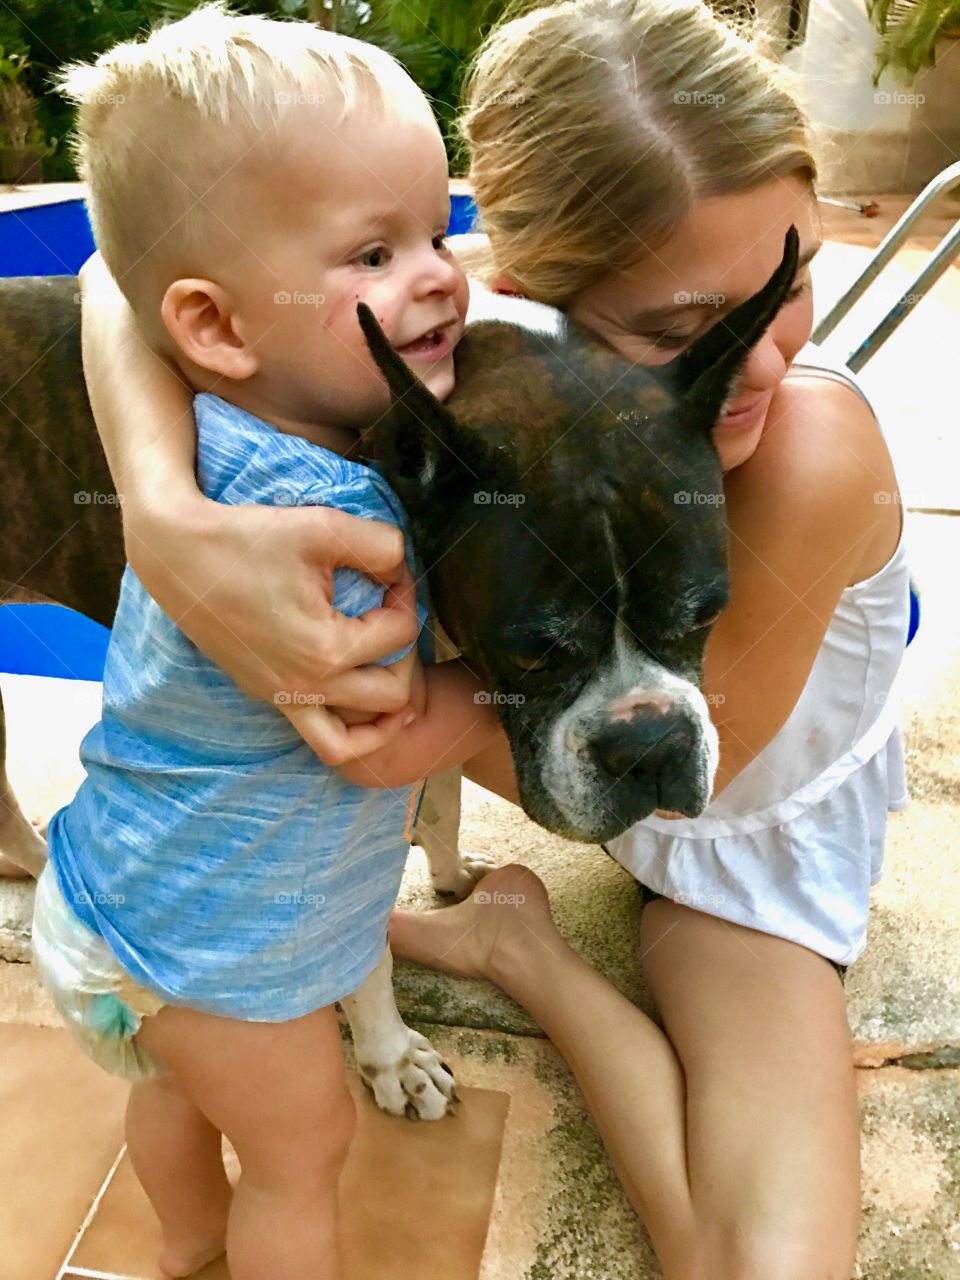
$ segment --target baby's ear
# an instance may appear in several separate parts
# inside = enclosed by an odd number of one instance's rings
[[[160,306],[160,317],[167,332],[179,351],[197,366],[233,380],[246,380],[258,371],[260,363],[255,350],[247,345],[234,329],[229,301],[222,287],[207,279],[186,278],[174,281],[166,290]]]
[[[449,496],[449,489],[469,484],[476,488],[476,478],[484,466],[485,447],[475,434],[461,428],[453,414],[418,380],[387,340],[371,310],[363,303],[358,303],[358,318],[370,351],[387,382],[393,399],[393,410],[378,422],[373,432],[376,445],[376,455],[387,479],[413,518],[442,491]]]

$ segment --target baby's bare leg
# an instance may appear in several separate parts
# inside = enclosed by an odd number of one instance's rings
[[[146,1083],[134,1085],[128,1103],[126,1121],[127,1143],[133,1166],[161,1222],[163,1242],[160,1264],[163,1275],[174,1278],[189,1276],[224,1251],[231,1194],[222,1159],[222,1135],[184,1093],[171,1073]]]
[[[338,1027],[332,1007],[286,1023],[247,1023],[169,1007],[144,1022],[137,1039],[152,1056],[169,1067],[180,1089],[214,1128],[227,1136],[238,1153],[241,1169],[227,1223],[227,1254],[232,1280],[338,1280],[341,1274],[338,1235],[337,1183],[355,1126],[354,1106],[346,1084]]]

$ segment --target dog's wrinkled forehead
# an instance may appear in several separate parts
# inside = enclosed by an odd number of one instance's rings
[[[545,333],[516,324],[492,321],[469,326],[456,351],[457,384],[446,405],[461,425],[482,432],[487,439],[508,445],[522,473],[545,457],[575,429],[587,429],[591,435],[590,455],[620,447],[631,430],[644,431],[651,420],[671,415],[678,398],[665,378],[655,371],[632,366],[589,334],[565,323],[558,334]]]

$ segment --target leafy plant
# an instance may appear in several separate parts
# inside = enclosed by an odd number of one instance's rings
[[[431,100],[441,126],[454,170],[462,169],[455,126],[463,77],[469,60],[490,24],[504,11],[509,0],[230,0],[231,10],[305,19],[383,47],[400,61]],[[65,62],[92,59],[118,41],[130,39],[162,20],[176,20],[199,6],[199,0],[47,0],[1,0],[0,5],[0,46],[7,51],[28,56],[23,81],[36,100],[36,115],[52,149],[44,162],[47,181],[70,180],[76,177],[69,151],[63,144],[72,125],[73,111],[68,101],[49,90],[50,74]]]
[[[960,34],[960,0],[866,0],[867,15],[881,37],[876,50],[877,60],[872,82],[876,85],[885,69],[889,67],[896,78],[909,85],[922,68],[934,65],[938,43],[949,34]]]
[[[23,81],[28,65],[26,53],[9,51],[0,44],[0,146],[24,151],[29,145],[43,145],[43,134],[37,123],[34,97]]]

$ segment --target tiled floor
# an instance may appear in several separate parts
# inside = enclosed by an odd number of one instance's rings
[[[122,1147],[122,1122],[127,1086],[89,1063],[63,1030],[0,1024],[0,1102],[4,1139],[0,1147],[0,1238],[3,1242],[2,1280],[119,1280],[158,1280],[159,1228]],[[342,1180],[345,1274],[352,1280],[421,1280],[425,1277],[477,1280],[492,1205],[509,1098],[504,1093],[464,1088],[458,1114],[435,1124],[412,1124],[381,1115],[357,1081],[352,1080],[360,1123]],[[222,1259],[198,1273],[198,1280],[230,1280]],[[239,1171],[230,1151],[226,1163],[233,1176]]]

